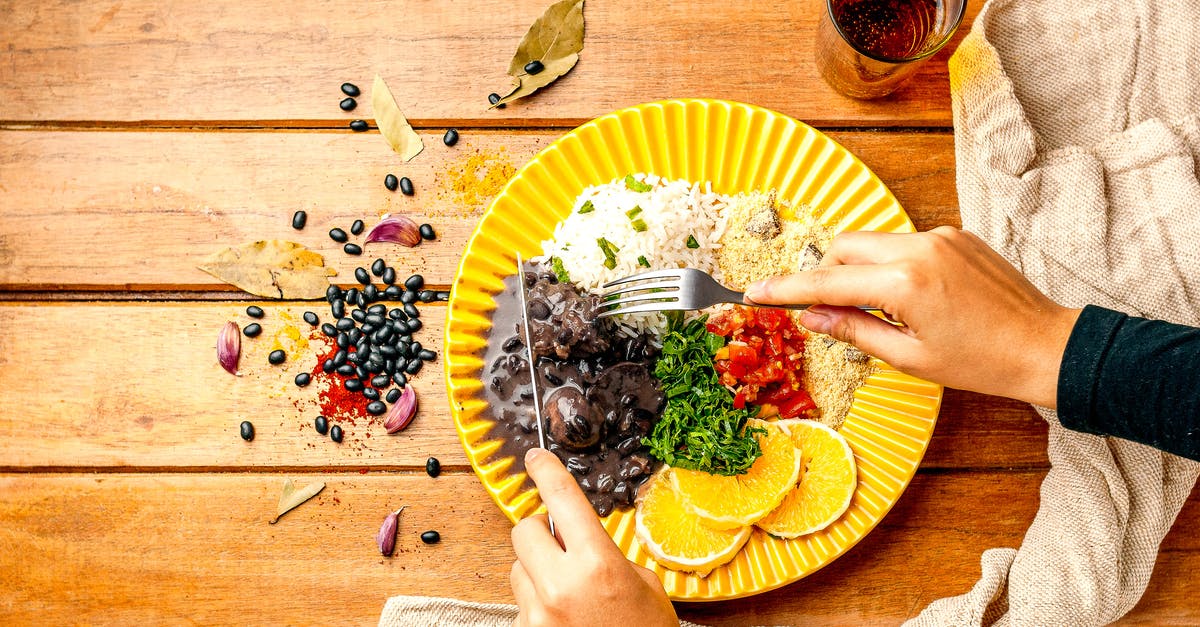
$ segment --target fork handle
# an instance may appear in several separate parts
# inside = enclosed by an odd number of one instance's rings
[[[744,293],[729,290],[729,299],[727,302],[762,308],[773,308],[789,310],[806,310],[814,304],[783,304],[779,305],[763,304],[744,300]],[[858,309],[867,312],[880,312],[881,310],[872,307],[862,306],[857,306]]]

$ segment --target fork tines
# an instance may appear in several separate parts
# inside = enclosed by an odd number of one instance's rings
[[[651,271],[618,279],[602,285],[605,289],[624,285],[620,289],[610,290],[601,295],[602,302],[600,308],[608,308],[599,314],[600,318],[621,314],[686,309],[681,303],[678,294],[683,274],[679,269]]]

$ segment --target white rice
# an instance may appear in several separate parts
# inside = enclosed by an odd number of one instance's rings
[[[654,175],[635,174],[634,179],[654,186],[649,192],[636,192],[628,189],[623,178],[587,189],[576,199],[571,215],[557,226],[553,239],[543,242],[544,262],[553,257],[559,258],[574,284],[584,290],[599,293],[603,284],[616,279],[650,270],[686,267],[702,269],[721,281],[716,256],[726,225],[724,210],[729,198],[712,192],[710,183],[700,184],[679,180],[665,181]],[[639,331],[657,332],[665,327],[665,320],[660,313],[621,315],[621,322]],[[617,249],[614,268],[604,266],[606,257],[598,241],[602,236]],[[643,210],[637,217],[644,221],[647,230],[638,232],[627,212],[639,207]],[[579,210],[589,200],[595,211],[580,214]],[[699,247],[687,248],[688,236],[694,237]],[[644,256],[650,267],[639,266],[639,256]]]

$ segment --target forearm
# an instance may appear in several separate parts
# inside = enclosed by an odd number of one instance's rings
[[[1067,343],[1059,373],[1057,397],[1057,408],[1061,423],[1071,429],[1137,441],[1174,454],[1200,460],[1200,329],[1130,316],[1090,305],[1080,316]]]

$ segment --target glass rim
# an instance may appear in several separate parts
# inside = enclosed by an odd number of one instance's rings
[[[965,14],[968,0],[962,0],[959,10],[947,32],[936,44],[918,55],[910,57],[888,57],[875,54],[861,49],[848,38],[834,17],[832,6],[833,0],[826,0],[827,17],[844,42],[858,53],[877,61],[896,64],[907,63],[923,60],[932,56],[941,50],[953,36],[960,25]]]

